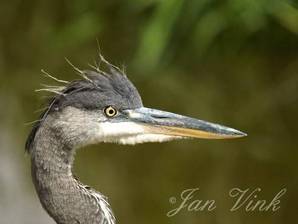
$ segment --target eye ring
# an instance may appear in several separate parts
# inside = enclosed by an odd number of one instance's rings
[[[103,111],[106,116],[110,118],[116,116],[118,112],[113,106],[109,106],[105,107]]]

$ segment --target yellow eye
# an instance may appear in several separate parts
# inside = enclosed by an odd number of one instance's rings
[[[108,106],[104,108],[104,112],[106,116],[111,118],[112,117],[116,116],[117,115],[117,111],[114,107],[110,106]]]

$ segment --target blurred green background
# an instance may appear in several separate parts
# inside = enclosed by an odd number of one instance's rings
[[[297,218],[298,182],[297,172],[298,146],[297,118],[298,110],[298,2],[293,0],[135,0],[128,1],[118,0],[72,0],[39,0],[1,0],[0,5],[0,180],[0,224],[25,223],[54,223],[42,209],[31,182],[29,158],[24,152],[24,143],[31,126],[25,124],[36,119],[39,114],[34,112],[42,107],[45,95],[34,92],[42,83],[54,84],[41,75],[40,69],[45,69],[58,78],[66,80],[77,78],[76,74],[65,61],[65,56],[80,68],[85,68],[97,58],[97,39],[99,40],[102,52],[108,60],[119,66],[124,66],[129,77],[138,88],[146,106],[170,111],[228,125],[249,133],[248,138],[228,141],[186,140],[160,144],[145,144],[132,147],[108,144],[102,144],[79,151],[76,158],[75,171],[82,181],[108,196],[119,223],[174,223],[219,223],[223,224],[246,223],[294,223]],[[287,193],[281,198],[281,208],[276,212],[245,212],[241,210],[233,213],[229,211],[234,201],[227,194],[232,187],[246,188],[261,188],[258,198],[270,201],[282,188],[287,188]],[[213,199],[217,200],[217,209],[212,212],[189,212],[184,210],[172,218],[166,216],[167,212],[179,205],[170,204],[169,197],[178,197],[183,189],[200,187],[195,199]]]

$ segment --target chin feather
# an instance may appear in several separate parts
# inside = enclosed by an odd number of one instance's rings
[[[90,129],[88,135],[89,136],[93,136],[89,138],[88,142],[85,142],[85,145],[98,143],[102,142],[111,143],[115,143],[128,145],[132,145],[149,142],[163,142],[170,141],[176,139],[181,139],[184,137],[159,134],[155,134],[149,133],[143,125],[137,123],[131,122],[122,122],[116,123],[106,122],[104,123],[99,123],[96,129]]]
[[[177,139],[181,139],[182,137],[177,136],[173,136],[158,134],[138,134],[140,135],[132,136],[126,136],[121,138],[117,141],[119,144],[132,145],[143,143],[152,142],[164,142],[173,140]]]

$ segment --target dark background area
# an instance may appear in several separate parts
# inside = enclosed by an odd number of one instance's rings
[[[42,209],[31,182],[29,158],[24,151],[24,143],[32,125],[26,123],[36,120],[39,115],[35,111],[41,108],[46,95],[34,92],[42,83],[54,84],[52,80],[45,78],[39,70],[44,69],[57,78],[71,80],[78,77],[64,59],[66,57],[83,70],[98,57],[97,38],[104,55],[109,61],[119,66],[124,66],[128,76],[138,88],[145,106],[166,110],[224,124],[249,133],[245,139],[217,141],[203,140],[186,140],[160,144],[145,144],[132,147],[108,144],[100,144],[79,151],[76,158],[75,171],[82,181],[108,196],[119,223],[219,223],[223,224],[246,223],[294,223],[296,219],[298,194],[297,159],[298,133],[297,129],[298,67],[298,2],[293,0],[179,0],[133,0],[129,1],[75,0],[71,1],[61,0],[44,1],[1,0],[0,5],[0,179],[0,223],[54,223]],[[240,210],[233,213],[229,211],[233,203],[227,192],[234,187],[255,189],[259,186],[262,190],[257,197],[269,201],[283,188],[287,188],[287,193],[281,199],[281,208],[275,212],[247,212]],[[180,194],[184,189],[200,187],[195,199],[213,199],[217,200],[217,209],[212,212],[189,212],[184,210],[172,218],[166,217],[167,212],[178,206],[170,203],[169,198]]]

